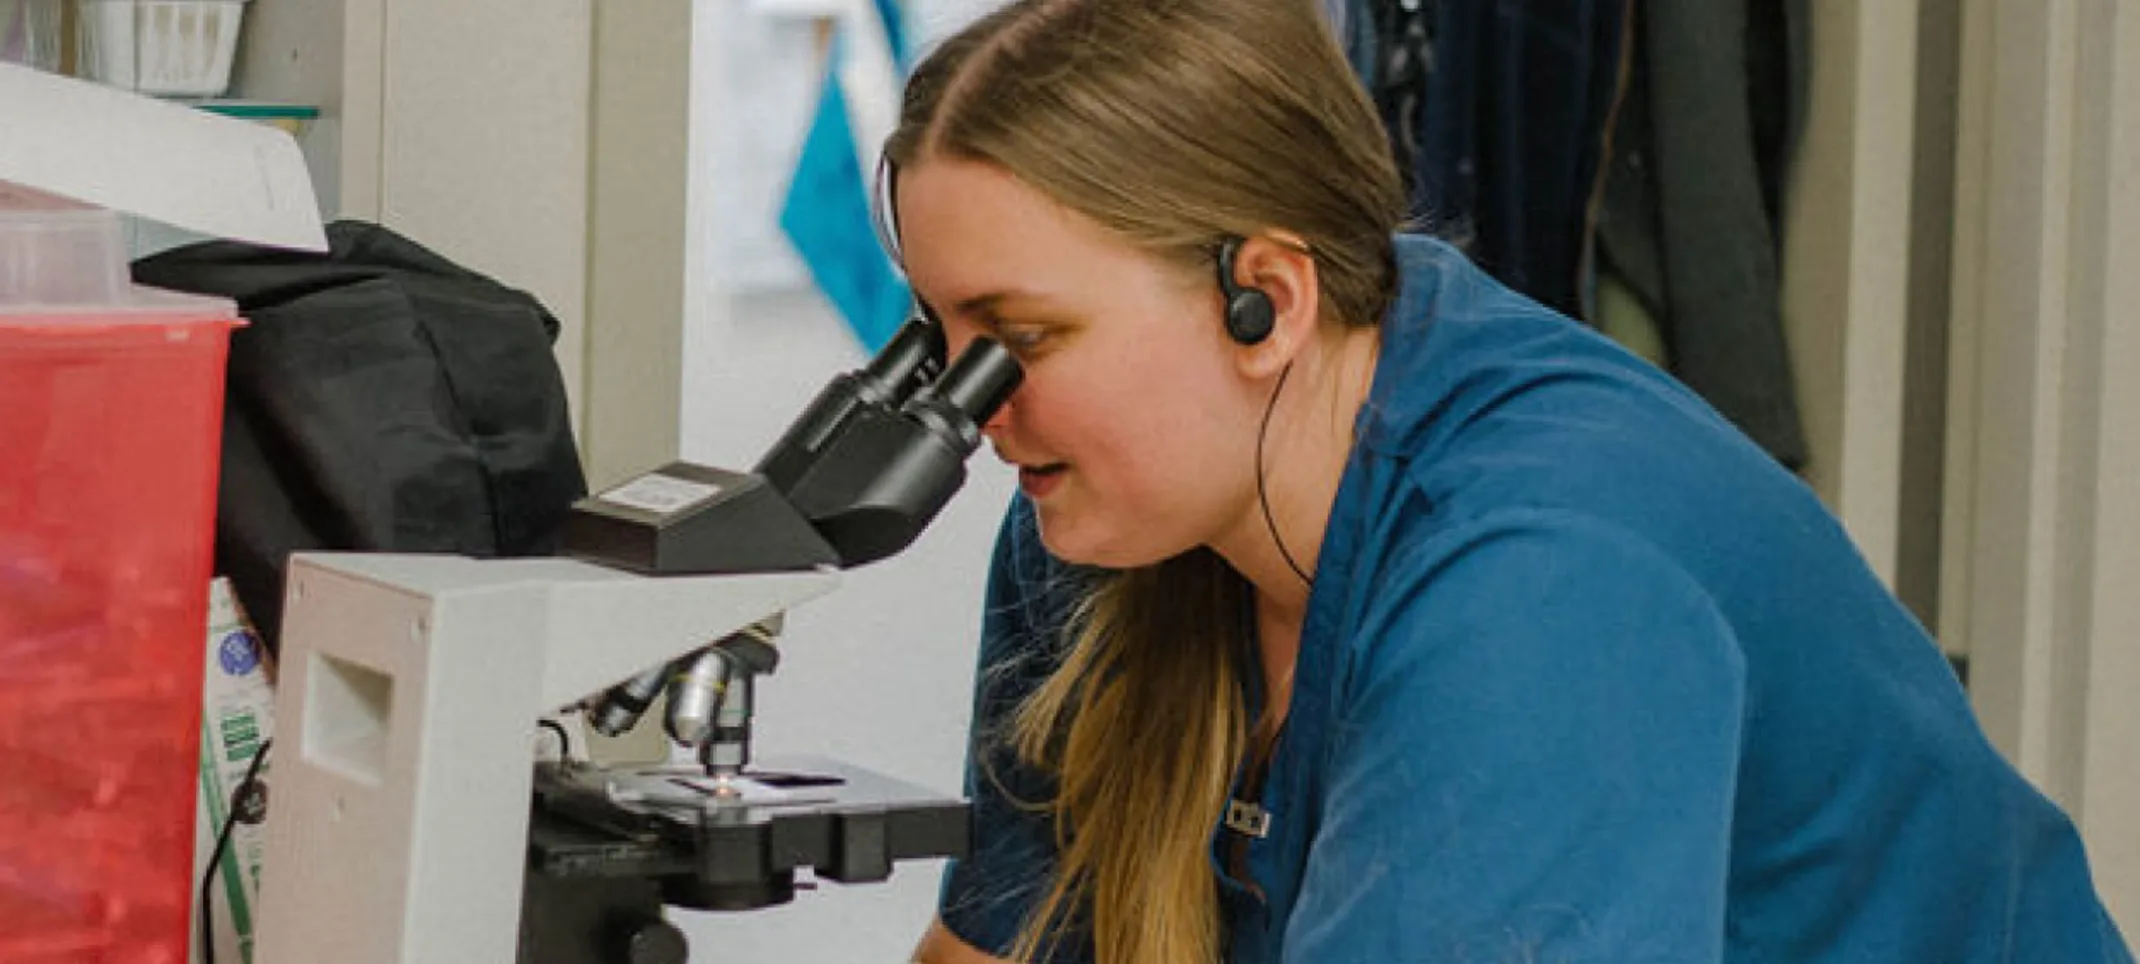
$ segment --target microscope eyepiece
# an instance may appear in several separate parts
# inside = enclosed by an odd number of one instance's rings
[[[943,333],[937,325],[918,316],[907,321],[872,359],[860,375],[887,405],[899,405],[913,395],[915,390],[932,382],[944,368],[947,350]]]
[[[980,444],[980,429],[1008,399],[1023,379],[1022,369],[1009,351],[993,340],[977,337],[938,380],[917,394],[904,408],[905,412],[937,427],[939,431],[954,436],[960,458],[971,454]]]
[[[959,358],[930,389],[931,393],[955,406],[977,424],[985,424],[1009,397],[1022,381],[1023,371],[1009,351],[993,340],[977,338]]]
[[[835,377],[789,426],[753,469],[783,495],[789,492],[851,425],[876,410],[894,411],[935,382],[944,368],[946,347],[941,327],[919,316],[907,321],[865,367]]]

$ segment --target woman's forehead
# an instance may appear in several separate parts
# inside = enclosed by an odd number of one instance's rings
[[[915,289],[939,311],[951,311],[958,304],[1012,291],[1029,298],[1066,297],[1120,275],[1123,269],[1137,260],[1136,252],[1110,238],[1095,224],[993,166],[966,161],[932,160],[901,173],[897,193],[897,219],[902,260]]]
[[[962,161],[931,161],[899,175],[896,212],[902,252],[909,257],[932,257],[948,253],[964,258],[999,252],[1009,256],[1027,253],[1032,249],[1080,239],[1079,216],[994,166]]]

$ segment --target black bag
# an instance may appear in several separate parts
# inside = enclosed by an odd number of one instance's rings
[[[215,561],[272,649],[277,647],[284,565],[290,552],[312,550],[449,552],[481,557],[548,554],[568,507],[585,492],[561,375],[551,350],[559,322],[532,297],[461,268],[381,226],[345,221],[329,226],[327,254],[303,254],[226,242],[195,245],[143,259],[132,266],[136,282],[168,289],[233,298],[250,324],[233,335],[228,374]]]

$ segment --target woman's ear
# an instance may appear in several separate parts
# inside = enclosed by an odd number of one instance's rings
[[[1317,267],[1306,243],[1280,231],[1249,237],[1241,246],[1235,262],[1235,284],[1256,288],[1268,297],[1274,310],[1271,334],[1256,344],[1238,346],[1238,363],[1244,375],[1257,379],[1274,377],[1292,362],[1315,334],[1319,321],[1320,290]]]

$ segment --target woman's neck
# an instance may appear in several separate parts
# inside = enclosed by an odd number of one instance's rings
[[[1312,579],[1334,499],[1351,452],[1357,414],[1371,390],[1380,332],[1373,328],[1351,328],[1327,341],[1318,342],[1300,356],[1274,403],[1261,447],[1261,498],[1253,498],[1234,528],[1211,546],[1254,586],[1264,616],[1297,628],[1305,614]]]

